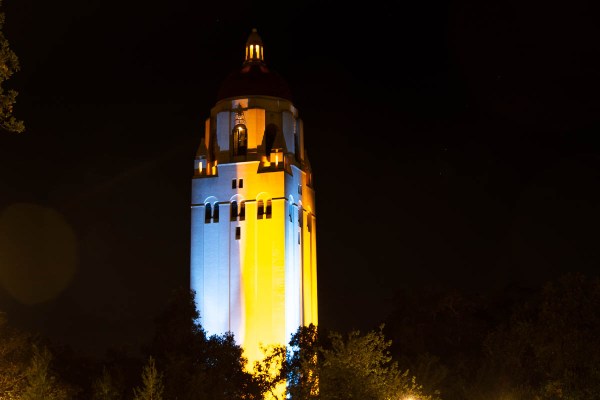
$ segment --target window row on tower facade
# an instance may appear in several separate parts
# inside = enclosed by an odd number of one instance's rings
[[[244,221],[246,216],[246,201],[232,201],[230,204],[230,221]],[[218,223],[220,211],[219,202],[214,203],[205,203],[205,223]],[[264,219],[262,218],[270,219],[272,216],[272,200],[270,199],[265,200],[257,200],[257,219]]]
[[[299,208],[298,211],[297,215],[297,219],[298,227],[301,228],[303,227],[303,215],[302,208]],[[289,221],[293,223],[294,208],[295,208],[294,204],[289,203],[288,212]],[[312,220],[308,215],[307,217],[307,228],[308,232],[312,232]]]
[[[244,221],[246,218],[246,201],[238,201],[234,200],[230,202],[229,214],[229,221]],[[220,203],[216,202],[212,203],[208,202],[204,204],[205,210],[205,223],[218,223],[220,219]],[[257,207],[256,214],[258,219],[272,219],[272,199],[260,199],[256,201]],[[288,207],[288,213],[289,221],[293,223],[295,205],[290,203]],[[302,208],[299,208],[297,215],[297,223],[300,228],[304,225]],[[312,227],[311,219],[307,217],[308,230],[310,231]]]

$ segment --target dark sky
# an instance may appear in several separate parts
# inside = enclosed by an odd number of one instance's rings
[[[88,350],[124,345],[134,349],[150,335],[153,320],[174,287],[189,285],[189,205],[193,158],[221,81],[242,63],[244,42],[254,26],[264,40],[267,64],[287,79],[305,126],[307,150],[316,176],[320,325],[339,330],[375,328],[385,317],[395,290],[440,285],[490,294],[508,284],[535,285],[573,270],[596,275],[599,267],[600,183],[600,29],[597,5],[579,0],[558,3],[537,1],[365,2],[359,7],[328,2],[241,2],[74,0],[4,0],[5,33],[23,69],[4,85],[20,91],[15,111],[28,127],[23,135],[0,133],[0,309],[21,326],[42,332],[57,342]]]

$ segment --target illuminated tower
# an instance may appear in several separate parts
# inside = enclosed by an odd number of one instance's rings
[[[253,29],[245,46],[245,60],[241,69],[231,74],[220,87],[217,102],[205,124],[205,131],[196,156],[192,184],[191,255],[191,288],[195,290],[202,325],[210,335],[232,331],[250,363],[261,357],[260,344],[285,344],[300,325],[317,324],[316,220],[312,172],[305,152],[303,125],[293,104],[288,86],[277,74],[268,69],[264,61],[264,47],[258,34]]]

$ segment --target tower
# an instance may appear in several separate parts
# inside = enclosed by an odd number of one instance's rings
[[[303,124],[291,100],[290,90],[284,80],[267,66],[264,60],[264,45],[254,28],[245,45],[245,58],[241,69],[233,72],[221,85],[215,106],[211,109],[194,163],[191,209],[191,287],[195,292],[202,325],[209,334],[221,334],[231,330],[250,363],[261,358],[260,345],[286,344],[299,326],[318,323],[317,306],[316,234],[315,199],[311,169],[304,147]]]

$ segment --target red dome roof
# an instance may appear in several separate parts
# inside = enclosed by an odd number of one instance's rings
[[[233,97],[256,95],[263,95],[283,98],[291,101],[291,92],[287,84],[280,75],[268,69],[265,64],[254,63],[244,65],[241,69],[230,74],[222,84],[218,92],[218,100]]]

